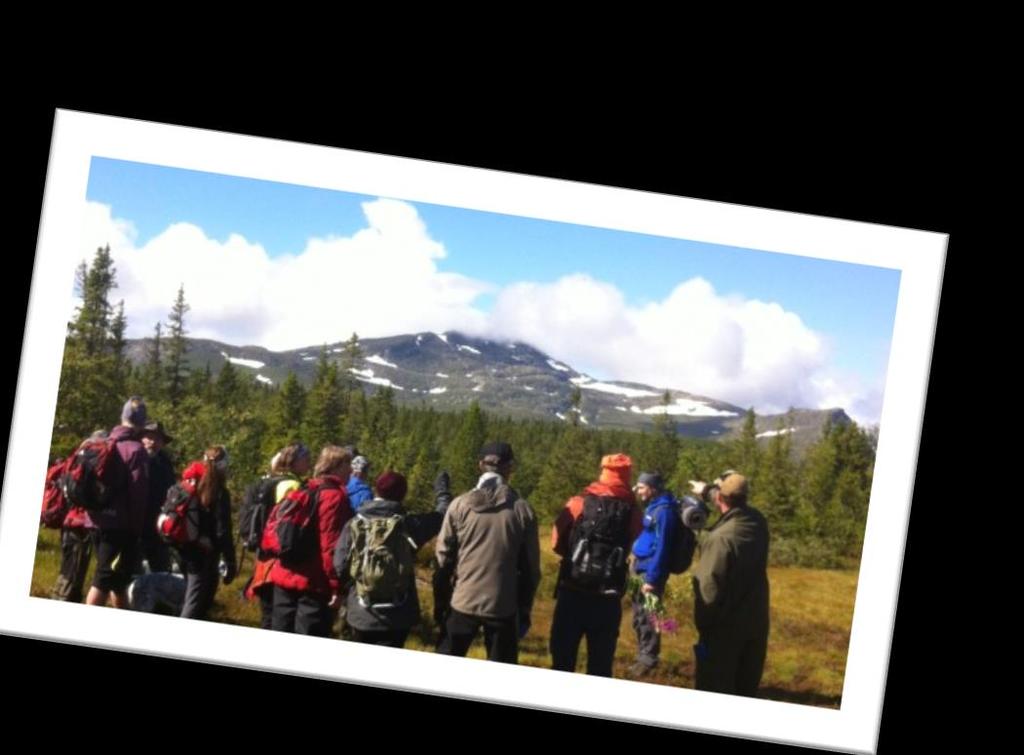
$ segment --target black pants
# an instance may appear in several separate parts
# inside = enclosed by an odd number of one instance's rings
[[[323,637],[330,637],[332,623],[327,598],[317,596],[307,592],[287,589],[274,584],[273,593],[272,630]]]
[[[357,642],[399,648],[403,648],[409,633],[409,629],[381,631],[362,631],[350,627],[351,639]]]
[[[261,628],[266,629],[273,629],[274,586],[269,584],[261,587],[256,592],[260,602],[261,614]]]
[[[181,614],[181,618],[206,619],[213,604],[220,576],[218,570],[218,555],[211,553],[181,559],[186,581],[184,601]]]
[[[122,592],[127,589],[133,570],[137,567],[139,550],[138,537],[134,532],[127,530],[109,530],[98,529],[90,531],[96,555],[96,567],[93,577],[92,586],[104,591]]]
[[[587,641],[587,674],[608,677],[612,677],[612,668],[622,614],[621,598],[617,596],[592,595],[560,586],[551,629],[550,647],[552,658],[552,669],[575,672],[580,642],[585,635]]]
[[[518,639],[515,613],[508,618],[496,619],[467,615],[452,609],[446,624],[446,634],[437,652],[442,654],[458,656],[465,656],[478,633],[479,628],[483,626],[488,660],[516,664],[518,660]]]
[[[637,639],[638,653],[637,662],[652,669],[658,664],[660,655],[661,635],[655,628],[652,622],[652,616],[644,607],[643,593],[632,596],[632,624]],[[665,582],[663,581],[660,585],[656,584],[654,593],[660,598],[664,595]]]
[[[760,636],[740,639],[701,638],[705,649],[705,653],[697,653],[695,647],[696,665],[695,689],[699,690],[752,697],[756,696],[762,675],[766,657],[767,643],[767,632]]]
[[[87,530],[79,528],[61,528],[61,563],[60,572],[50,594],[53,599],[72,602],[82,602],[84,582],[92,552],[92,538]]]

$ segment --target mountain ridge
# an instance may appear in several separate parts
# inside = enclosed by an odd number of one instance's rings
[[[681,437],[724,439],[737,435],[746,411],[737,405],[677,388],[658,388],[634,381],[599,380],[575,369],[572,365],[523,342],[480,338],[455,331],[425,332],[359,340],[360,356],[351,375],[372,390],[383,386],[392,387],[397,403],[430,406],[443,411],[458,411],[475,399],[484,410],[519,418],[540,418],[568,421],[573,390],[578,388],[582,397],[579,421],[583,426],[640,430],[653,428],[655,417],[667,411]],[[312,382],[322,347],[330,360],[341,365],[346,341],[276,352],[257,345],[235,346],[208,339],[189,338],[186,356],[190,367],[218,372],[227,361],[251,374],[257,382],[277,386],[292,371],[306,386]],[[851,421],[842,408],[821,409],[793,409],[791,426],[781,429],[794,435],[794,445],[803,445],[816,439],[827,415],[840,424]],[[759,437],[767,438],[776,433],[786,414],[758,416],[756,426]],[[131,362],[142,363],[152,338],[128,339],[126,352]],[[670,402],[662,405],[667,391]]]

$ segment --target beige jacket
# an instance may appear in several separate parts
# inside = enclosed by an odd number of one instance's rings
[[[441,569],[453,569],[456,578],[450,606],[459,613],[488,618],[507,618],[519,611],[529,612],[540,577],[540,564],[537,522],[532,507],[506,484],[495,487],[473,490],[456,498],[448,508],[436,545],[436,556]]]

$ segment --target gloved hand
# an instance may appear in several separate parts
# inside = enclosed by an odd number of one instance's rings
[[[450,491],[450,478],[449,474],[446,470],[442,470],[435,480],[433,488],[435,495],[435,510],[444,514],[453,497]]]

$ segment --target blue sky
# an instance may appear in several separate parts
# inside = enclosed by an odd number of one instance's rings
[[[430,238],[444,245],[446,256],[433,262],[438,273],[453,273],[492,285],[490,290],[473,294],[473,307],[491,314],[503,289],[518,282],[552,283],[579,272],[616,287],[628,307],[639,309],[665,300],[680,283],[699,276],[710,284],[718,298],[773,302],[797,316],[827,344],[829,368],[856,376],[866,384],[879,384],[886,366],[900,276],[896,270],[777,254],[418,203],[412,203]],[[304,253],[310,239],[349,238],[368,226],[362,205],[379,198],[100,158],[93,158],[86,199],[109,207],[112,218],[129,221],[138,234],[131,241],[136,250],[145,248],[176,222],[196,225],[209,240],[224,243],[232,233],[262,246],[270,260]]]

